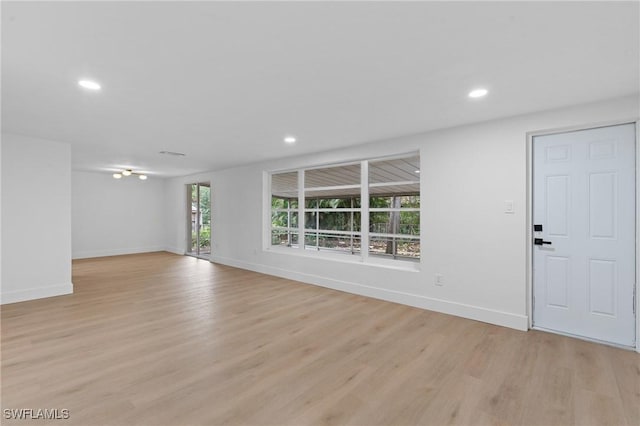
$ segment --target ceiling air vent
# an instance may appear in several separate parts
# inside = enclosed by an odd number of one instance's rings
[[[172,156],[176,156],[181,157],[186,156],[186,154],[178,152],[166,151],[160,151],[159,154]]]

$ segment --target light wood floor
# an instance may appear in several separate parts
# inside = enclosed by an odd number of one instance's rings
[[[555,425],[640,425],[640,354],[541,332],[523,332],[325,289],[166,253],[157,253],[74,261],[75,294],[2,306],[2,408],[67,408],[71,419],[51,422],[58,425],[136,425],[289,425],[334,424],[373,425]],[[26,424],[30,422],[3,420],[3,424]],[[39,420],[30,423],[41,425],[48,422]]]

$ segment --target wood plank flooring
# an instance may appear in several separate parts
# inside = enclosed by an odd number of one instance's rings
[[[3,306],[1,310],[2,408],[69,409],[69,420],[6,420],[3,415],[2,424],[113,425],[631,425],[640,425],[640,354],[542,332],[523,332],[325,289],[167,253],[154,253],[73,261],[75,294]]]

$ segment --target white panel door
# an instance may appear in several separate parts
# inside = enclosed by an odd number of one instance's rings
[[[542,226],[542,231],[534,230],[533,265],[534,326],[570,334],[628,346],[635,345],[634,286],[635,282],[635,124],[627,124],[565,133],[533,137],[533,224]]]

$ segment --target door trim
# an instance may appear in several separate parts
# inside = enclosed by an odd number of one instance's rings
[[[640,354],[640,300],[639,294],[640,268],[640,147],[640,118],[634,118],[601,122],[526,132],[526,159],[527,173],[526,177],[527,185],[526,208],[526,292],[527,298],[526,303],[529,329],[534,329],[533,322],[533,249],[531,242],[533,238],[533,138],[539,136],[598,128],[626,124],[635,124],[635,160],[636,177],[635,182],[636,188],[636,212],[635,216],[636,226],[636,254],[635,298],[635,347],[623,347],[627,349],[633,349]],[[594,341],[586,338],[581,338],[585,340]],[[558,332],[554,334],[564,334]],[[596,343],[605,343],[600,341]],[[565,334],[572,337],[577,337]]]

